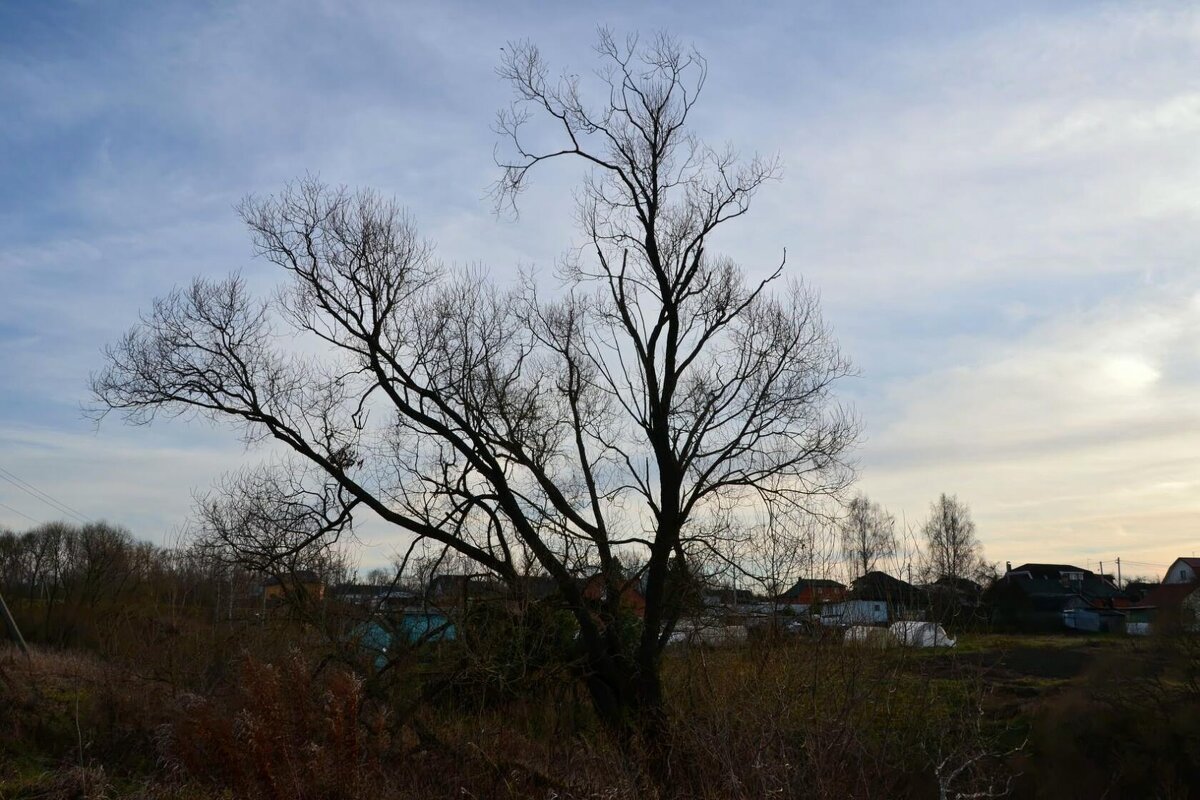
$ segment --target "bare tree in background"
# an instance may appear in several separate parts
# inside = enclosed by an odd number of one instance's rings
[[[847,504],[845,516],[840,527],[843,555],[858,571],[858,576],[865,575],[875,569],[880,560],[895,555],[897,548],[895,518],[878,503],[871,502],[865,494],[858,494]]]
[[[620,42],[602,31],[599,104],[591,105],[575,75],[553,80],[536,47],[522,43],[507,47],[499,73],[515,88],[516,103],[500,115],[498,128],[512,148],[495,191],[500,204],[513,204],[535,170],[553,160],[572,159],[590,170],[577,193],[584,242],[565,262],[563,291],[547,297],[530,280],[508,289],[441,267],[400,208],[368,191],[351,193],[308,180],[240,207],[259,253],[287,273],[288,283],[271,301],[254,300],[241,278],[203,279],[160,300],[124,338],[106,351],[107,365],[92,380],[99,415],[117,409],[136,424],[164,415],[198,415],[235,424],[249,441],[275,439],[309,468],[274,470],[286,496],[312,512],[293,545],[330,540],[357,506],[422,539],[444,545],[508,582],[527,569],[522,552],[555,579],[579,626],[590,696],[600,717],[619,731],[652,730],[662,715],[659,658],[680,613],[669,575],[692,547],[702,546],[720,512],[754,502],[794,511],[843,488],[851,476],[842,456],[856,438],[856,422],[833,401],[832,387],[849,369],[819,314],[817,298],[800,284],[784,282],[781,263],[751,282],[733,261],[709,249],[714,232],[748,212],[755,191],[779,172],[775,162],[711,149],[687,129],[706,74],[705,60],[666,37]],[[633,546],[644,551],[645,623],[632,642],[613,621],[620,611],[620,551]],[[609,586],[599,609],[588,608],[575,577],[598,570]],[[299,335],[323,346],[323,357],[292,354],[282,339]],[[546,150],[526,143],[526,129],[538,119],[550,126],[534,137]]]
[[[923,526],[925,542],[924,554],[925,566],[924,570],[928,580],[949,579],[953,581],[960,579],[974,580],[980,573],[984,565],[981,545],[976,535],[975,525],[971,518],[969,507],[955,496],[942,493],[938,500],[931,504],[930,516]]]
[[[317,572],[326,580],[334,576],[324,574],[332,562],[329,546],[349,528],[357,501],[331,478],[322,479],[304,464],[291,461],[271,467],[255,467],[226,476],[216,490],[197,498],[194,515],[196,529],[193,542],[198,551],[224,565],[232,565],[281,578],[303,571]]]

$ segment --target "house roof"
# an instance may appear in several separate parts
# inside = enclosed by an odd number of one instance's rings
[[[707,597],[713,597],[723,599],[728,599],[735,603],[751,603],[758,599],[754,592],[749,589],[735,589],[732,587],[707,587],[703,590],[703,594]]]
[[[979,583],[964,577],[954,577],[944,576],[935,581],[926,588],[947,591],[955,591],[963,594],[972,595],[977,595],[981,593],[983,588]]]
[[[1057,579],[1061,577],[1062,573],[1082,573],[1086,575],[1093,575],[1092,571],[1072,565],[1066,564],[1027,563],[1011,569],[1011,573],[1027,572],[1036,578],[1050,578]]]
[[[1031,598],[1066,598],[1077,595],[1090,602],[1102,602],[1110,604],[1114,601],[1125,601],[1128,597],[1106,577],[1072,565],[1058,564],[1024,564],[1009,571],[997,583],[997,587],[1012,586]],[[1082,575],[1082,579],[1068,581],[1063,578],[1064,573],[1077,573]]]
[[[1069,596],[1077,593],[1074,589],[1064,584],[1056,578],[1034,577],[1032,578],[1013,578],[1013,584],[1018,586],[1027,594],[1031,596]]]
[[[1181,562],[1191,568],[1193,575],[1200,576],[1200,558],[1192,557],[1178,557],[1168,566],[1168,575],[1172,567]]]
[[[886,600],[893,601],[898,600],[910,602],[922,598],[924,594],[921,590],[911,584],[880,571],[873,571],[852,581],[852,592],[855,599],[874,600]]]
[[[1139,606],[1148,606],[1158,608],[1172,607],[1180,604],[1184,599],[1197,590],[1197,586],[1193,584],[1160,584],[1140,600]]]
[[[790,599],[799,596],[805,592],[810,590],[825,589],[831,589],[844,590],[846,587],[839,582],[827,579],[815,579],[801,578],[789,589],[780,596],[784,599]]]

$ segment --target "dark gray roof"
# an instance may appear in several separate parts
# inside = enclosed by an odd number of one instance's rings
[[[1090,571],[1076,566],[1065,564],[1028,563],[1012,568],[1011,572],[1029,572],[1036,578],[1050,578],[1057,579],[1061,577],[1062,573],[1083,573],[1087,575],[1095,574]]]
[[[874,571],[854,580],[852,584],[852,594],[856,599],[871,600],[882,600],[892,602],[909,603],[919,603],[925,601],[925,592],[909,583],[880,571]]]
[[[1026,564],[1016,568],[1003,576],[1002,581],[1017,588],[1029,597],[1068,597],[1074,595],[1079,595],[1092,600],[1109,600],[1126,596],[1106,578],[1084,569],[1068,565]],[[1063,576],[1067,573],[1078,573],[1082,575],[1082,580],[1068,580]]]

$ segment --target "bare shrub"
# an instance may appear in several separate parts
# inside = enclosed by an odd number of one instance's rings
[[[181,714],[164,731],[161,746],[168,764],[187,775],[227,786],[236,792],[275,798],[355,798],[379,782],[379,757],[392,746],[383,716],[368,717],[362,713],[362,683],[350,673],[333,668],[314,679],[307,665],[298,654],[276,666],[246,658],[235,693],[224,701],[195,698],[185,703]]]

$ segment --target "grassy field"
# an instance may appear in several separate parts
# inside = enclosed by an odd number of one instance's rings
[[[648,784],[636,750],[619,751],[595,723],[579,685],[559,674],[533,680],[518,690],[483,702],[468,690],[418,691],[455,660],[451,649],[386,676],[361,678],[299,654],[267,661],[244,656],[238,668],[207,686],[181,686],[85,653],[37,649],[29,660],[8,649],[0,652],[0,799],[90,797],[537,797],[546,798],[721,797],[944,797],[1006,791],[1013,797],[1200,797],[1200,707],[1194,643],[1099,636],[1018,636],[966,634],[954,650],[878,649],[801,641],[723,649],[672,649],[664,659],[670,714],[667,781]]]

